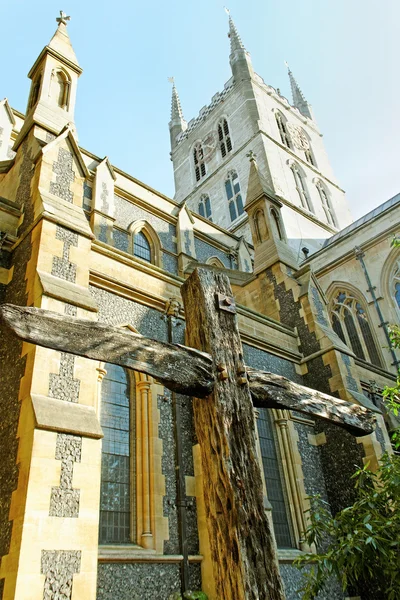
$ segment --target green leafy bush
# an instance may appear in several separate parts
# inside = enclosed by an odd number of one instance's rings
[[[306,540],[309,545],[315,544],[318,550],[317,554],[305,554],[295,561],[298,568],[309,567],[303,574],[303,586],[299,591],[303,593],[303,600],[312,600],[323,589],[327,579],[333,576],[341,583],[343,590],[350,588],[356,590],[362,585],[376,590],[376,598],[384,598],[388,600],[398,600],[400,596],[400,457],[384,455],[379,468],[376,473],[371,472],[367,466],[357,471],[354,475],[357,498],[353,505],[339,512],[333,517],[330,512],[329,505],[318,496],[311,497],[310,524],[306,532]]]
[[[208,600],[208,597],[204,592],[200,591],[195,591],[187,590],[184,594],[182,599],[182,595],[178,592],[174,592],[174,593],[170,595],[168,600],[183,600],[183,598],[186,600]]]

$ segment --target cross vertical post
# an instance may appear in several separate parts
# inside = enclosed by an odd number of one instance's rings
[[[224,274],[201,268],[194,271],[182,287],[182,295],[185,309],[187,344],[212,356],[215,381],[213,392],[205,399],[194,398],[194,416],[196,431],[201,450],[207,525],[209,535],[217,597],[226,600],[285,600],[273,538],[263,504],[261,471],[257,456],[253,407],[243,360],[243,352],[239,333],[235,306],[228,277]]]

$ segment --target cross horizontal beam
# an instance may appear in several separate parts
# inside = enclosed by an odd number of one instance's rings
[[[37,308],[3,304],[0,308],[0,318],[17,336],[25,341],[60,351],[82,356],[90,359],[112,363],[150,375],[170,389],[182,394],[203,398],[209,395],[213,390],[218,371],[209,354],[182,345],[165,343],[130,332],[122,328],[60,314]],[[371,411],[359,405],[348,402],[295,383],[277,374],[246,368],[254,406],[259,407],[285,409],[293,410],[337,424],[357,436],[373,433],[375,418]],[[228,373],[228,377],[237,375]]]

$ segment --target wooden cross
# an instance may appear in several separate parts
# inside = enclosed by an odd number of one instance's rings
[[[263,505],[261,472],[257,456],[253,406],[295,410],[333,422],[358,436],[373,433],[374,417],[372,412],[359,405],[352,404],[294,383],[279,375],[246,368],[244,363],[234,301],[228,277],[211,269],[199,268],[194,271],[181,288],[185,311],[187,346],[164,343],[100,323],[67,316],[40,309],[20,307],[5,304],[0,307],[0,318],[23,340],[57,350],[115,364],[149,374],[170,389],[193,397],[195,427],[201,450],[207,523],[218,598],[226,600],[284,600],[284,596],[273,539]]]

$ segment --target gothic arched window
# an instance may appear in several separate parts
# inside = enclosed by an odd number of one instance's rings
[[[225,182],[225,189],[229,206],[229,209],[231,221],[234,221],[238,216],[242,215],[244,211],[243,204],[238,176],[236,171],[230,171]]]
[[[133,472],[130,458],[135,438],[135,421],[133,413],[135,402],[131,397],[131,392],[128,375],[122,367],[107,363],[105,376],[102,383],[101,406],[101,424],[104,435],[102,442],[101,492],[100,507],[99,540],[101,544],[121,544],[135,541],[137,531],[132,531],[131,522],[131,512],[134,508],[134,502],[135,498],[131,498]]]
[[[311,203],[309,197],[305,182],[305,179],[303,174],[297,165],[293,163],[290,167],[294,178],[296,189],[299,195],[302,207],[308,211],[313,212]]]
[[[232,149],[232,144],[228,124],[226,119],[222,119],[218,125],[218,135],[221,153],[222,157],[225,157]]]
[[[134,234],[134,250],[133,252],[135,256],[147,262],[152,262],[151,257],[151,247],[149,242],[146,236],[143,231],[139,231]]]
[[[275,116],[282,143],[291,150],[292,146],[290,136],[288,130],[287,131],[286,121],[282,114],[279,112],[275,112]]]
[[[336,221],[333,209],[330,200],[326,191],[322,184],[319,180],[316,185],[318,191],[328,224],[332,225],[332,226],[336,227]]]
[[[193,155],[195,174],[196,180],[197,182],[206,175],[206,170],[204,157],[204,153],[202,145],[199,141],[195,146],[193,151]]]
[[[392,292],[398,308],[400,309],[400,260],[396,265],[392,279]]]
[[[198,206],[198,211],[200,215],[212,221],[212,217],[211,204],[209,196],[207,194],[203,194],[200,198]]]
[[[377,366],[381,367],[382,363],[372,332],[371,327],[369,323],[367,314],[361,303],[347,291],[339,291],[332,302],[331,313],[332,326],[334,330],[344,343],[350,347],[358,358],[365,360]]]

